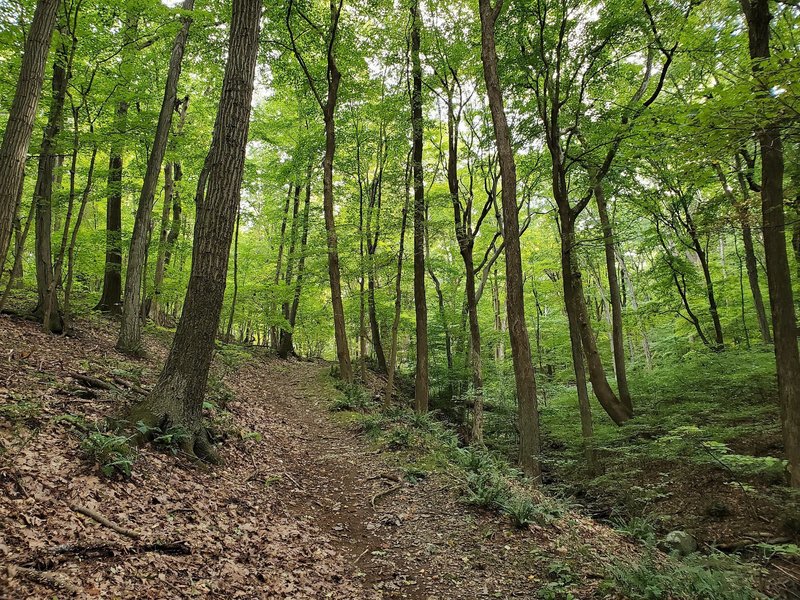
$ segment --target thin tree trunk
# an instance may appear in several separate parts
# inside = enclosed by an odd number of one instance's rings
[[[286,230],[289,216],[290,202],[294,194],[295,203],[297,203],[301,188],[291,181],[283,207],[279,240],[278,253],[273,283],[276,289],[283,273],[283,259],[285,246]],[[277,350],[279,343],[279,329],[276,325],[270,326],[270,342],[273,348]],[[268,306],[268,313],[271,317],[275,307],[271,300]]]
[[[493,123],[502,183],[502,209],[504,225],[503,230],[505,244],[507,297],[506,304],[517,395],[520,442],[520,466],[525,474],[535,479],[540,479],[541,470],[538,458],[540,446],[536,384],[525,317],[519,228],[516,198],[516,170],[509,128],[506,118],[497,67],[498,62],[495,41],[495,23],[503,5],[502,0],[497,0],[494,8],[488,0],[478,0],[481,23],[481,55],[484,75]]]
[[[578,293],[573,287],[574,278],[568,275],[573,271],[573,266],[568,262],[574,260],[571,242],[568,236],[562,236],[562,282],[570,336],[571,354],[574,370],[584,452],[589,473],[593,474],[597,472],[597,463],[594,451],[593,428],[593,422],[585,369],[583,345],[581,340],[579,310],[575,302],[575,298]],[[569,215],[562,215],[562,218],[570,219]]]
[[[109,152],[109,163],[107,180],[106,221],[106,247],[103,285],[100,299],[94,309],[114,314],[120,314],[122,309],[122,226],[121,219],[123,164],[123,153],[127,136],[127,118],[129,103],[127,99],[120,99],[117,104],[114,125],[114,131]],[[126,15],[123,27],[120,72],[125,72],[133,54],[133,42],[136,36],[138,25],[138,16],[132,11]],[[124,89],[129,82],[120,80],[119,85]]]
[[[38,0],[34,16],[25,43],[19,75],[0,150],[0,268],[4,265],[12,233],[16,201],[24,174],[26,159],[43,84],[45,68],[58,9],[61,4],[58,0]]]
[[[388,365],[387,382],[383,399],[383,410],[390,409],[394,390],[399,326],[402,304],[402,270],[404,254],[404,243],[410,199],[409,180],[410,165],[406,164],[405,201],[402,213],[400,236],[397,263],[397,274],[395,284],[395,295],[394,316],[391,331],[390,351]]]
[[[171,230],[170,213],[178,202],[178,215],[180,215],[180,207],[176,185],[175,171],[177,162],[167,162],[164,166],[164,203],[162,211],[158,250],[152,296],[149,313],[151,318],[155,321],[161,323],[163,314],[160,299],[168,258]],[[176,135],[180,136],[184,126],[189,97],[187,95],[180,104],[179,112],[180,116]]]
[[[228,342],[232,341],[232,332],[236,308],[236,304],[238,295],[238,257],[239,235],[241,211],[240,206],[238,210],[237,209],[234,239],[234,247],[233,278],[234,284],[232,301],[224,340]]]
[[[425,204],[422,161],[423,149],[422,94],[422,71],[420,59],[420,42],[421,18],[419,14],[419,0],[413,0],[410,9],[412,22],[411,27],[411,50],[412,78],[411,99],[412,156],[414,203],[414,287],[416,346],[415,393],[415,411],[420,412],[427,412],[429,403],[429,380],[427,308],[425,277]]]
[[[294,288],[293,300],[286,315],[289,325],[289,330],[282,330],[280,343],[278,353],[281,358],[286,359],[289,355],[294,353],[293,340],[293,332],[296,321],[302,290],[303,281],[305,269],[305,260],[308,234],[311,190],[311,170],[309,166],[306,179],[305,195],[302,230],[296,282]]]
[[[71,294],[74,275],[74,254],[78,235],[92,188],[94,171],[98,149],[94,143],[87,173],[87,178],[82,194],[80,206],[73,229],[68,249],[67,260],[67,272],[64,295],[64,304],[63,308],[65,328],[69,329],[71,325]]]
[[[608,213],[607,203],[602,182],[596,182],[594,188],[594,192],[603,234],[607,274],[611,309],[612,343],[616,378],[620,400],[632,414],[634,409],[629,389],[627,378],[624,344],[623,319],[623,312],[619,281],[617,275],[615,244],[612,226]]]
[[[166,148],[177,97],[177,89],[185,47],[192,18],[185,14],[181,18],[182,25],[173,43],[160,113],[139,199],[129,251],[122,311],[121,326],[116,348],[126,353],[137,354],[142,351],[141,334],[142,321],[140,310],[144,266],[147,256],[147,241],[156,189]],[[193,10],[194,0],[184,0],[181,9],[186,12]]]
[[[720,181],[726,196],[734,208],[742,230],[742,236],[745,264],[751,293],[761,336],[762,342],[769,345],[772,341],[759,281],[758,268],[748,211],[749,189],[740,166],[740,159],[737,153],[736,159],[737,165],[737,177],[743,200],[739,201],[728,184],[725,174],[717,162],[712,165]]]
[[[210,461],[219,460],[202,425],[202,406],[206,390],[208,374],[223,304],[231,242],[239,203],[259,42],[258,38],[262,6],[261,0],[233,0],[229,45],[220,101],[211,148],[206,161],[206,174],[198,184],[198,199],[191,272],[183,310],[166,363],[152,392],[129,412],[129,420],[134,423],[141,421],[150,426],[180,427],[189,434],[182,449]]]

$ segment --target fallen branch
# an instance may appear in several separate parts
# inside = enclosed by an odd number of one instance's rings
[[[385,479],[400,483],[402,479],[398,475],[390,473],[383,473],[371,476],[366,479],[366,481],[381,479]]]
[[[75,372],[68,373],[71,378],[72,378],[88,387],[113,391],[118,391],[119,387],[113,384],[97,378],[87,375]]]
[[[402,487],[402,484],[398,484],[376,494],[371,498],[370,503],[373,509],[376,509],[375,504],[377,500],[390,494],[398,490]]]
[[[9,565],[7,568],[9,577],[20,575],[34,582],[66,592],[73,595],[78,595],[81,591],[81,589],[54,574],[39,571],[24,567]]]
[[[112,374],[111,376],[113,381],[117,384],[121,386],[129,389],[139,394],[144,395],[149,395],[150,392],[146,389],[141,387],[136,384],[116,375]]]
[[[60,545],[37,555],[23,564],[23,568],[33,568],[38,570],[49,569],[68,561],[75,557],[80,557],[81,560],[89,560],[126,555],[132,555],[151,552],[172,555],[191,555],[191,547],[187,542],[183,541],[175,542],[157,542],[131,546],[115,543],[73,544]]]
[[[143,536],[137,532],[123,527],[114,523],[102,515],[88,508],[75,504],[70,504],[71,509],[90,518],[120,534],[135,539],[139,539]]]

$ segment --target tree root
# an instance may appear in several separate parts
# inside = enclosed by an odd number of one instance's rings
[[[12,578],[18,574],[32,581],[73,595],[77,595],[81,593],[81,589],[69,582],[54,574],[40,571],[31,568],[8,565],[7,569],[9,577]]]
[[[90,518],[103,525],[124,536],[134,539],[139,539],[142,537],[140,533],[123,527],[114,523],[99,513],[83,506],[75,504],[70,504],[71,509]]]

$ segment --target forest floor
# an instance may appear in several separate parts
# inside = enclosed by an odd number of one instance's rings
[[[105,477],[86,453],[84,439],[99,431],[100,423],[153,384],[166,353],[167,332],[148,336],[146,359],[131,359],[113,350],[115,325],[102,319],[80,322],[73,337],[48,337],[32,322],[0,317],[0,599],[79,596],[114,598],[443,598],[590,598],[602,588],[607,597],[624,597],[608,580],[609,571],[637,561],[645,550],[613,530],[570,510],[545,523],[516,528],[496,512],[475,510],[458,499],[462,481],[445,468],[412,478],[391,455],[357,433],[352,423],[327,410],[337,394],[325,362],[279,361],[263,353],[249,354],[233,348],[217,353],[212,381],[209,411],[223,437],[221,466],[207,467],[151,446],[138,449],[129,477]],[[110,520],[104,525],[85,513]]]

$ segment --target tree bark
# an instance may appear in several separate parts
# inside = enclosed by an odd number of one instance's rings
[[[412,21],[411,30],[411,53],[412,75],[411,104],[413,188],[414,194],[414,286],[416,345],[415,392],[415,411],[420,412],[427,412],[429,407],[429,380],[427,307],[425,277],[425,204],[422,161],[423,149],[422,92],[422,71],[420,59],[420,44],[421,18],[418,13],[420,0],[413,0],[410,8]]]
[[[206,161],[206,174],[198,184],[198,199],[191,272],[182,315],[166,363],[152,392],[129,412],[129,418],[134,424],[141,420],[149,426],[180,427],[188,434],[183,450],[213,462],[219,460],[202,425],[202,408],[217,330],[223,305],[230,249],[240,196],[259,42],[258,38],[262,5],[261,0],[233,0],[228,55],[211,148]]]
[[[129,101],[124,98],[117,102],[114,126],[114,131],[109,151],[109,163],[107,179],[106,220],[106,247],[103,285],[100,299],[94,310],[120,315],[122,308],[122,229],[121,216],[123,165],[123,153],[125,146]],[[125,72],[133,54],[133,42],[136,36],[139,16],[130,11],[126,16],[123,26],[120,72]],[[120,80],[119,84],[123,87],[130,82]]]
[[[400,236],[397,263],[397,273],[395,283],[395,293],[394,316],[391,331],[390,351],[388,363],[387,382],[383,399],[383,410],[390,409],[394,390],[399,326],[402,304],[402,272],[404,253],[404,243],[410,199],[409,180],[409,166],[407,162],[405,182],[405,201],[402,213]]]
[[[137,208],[129,251],[122,310],[122,317],[120,331],[116,347],[121,351],[132,354],[138,354],[142,351],[141,336],[142,321],[140,313],[142,282],[144,266],[147,255],[147,241],[156,189],[163,159],[166,149],[173,113],[176,107],[178,81],[180,76],[184,52],[192,18],[185,14],[181,18],[182,25],[173,43],[168,69],[163,98],[153,143],[150,152]],[[194,0],[184,0],[181,9],[186,12],[193,10]]]
[[[623,326],[623,309],[619,282],[617,272],[615,244],[612,225],[608,213],[607,203],[602,182],[597,182],[594,187],[594,194],[603,233],[605,258],[609,290],[609,297],[611,308],[612,343],[616,378],[620,400],[632,414],[634,409],[628,385]]]
[[[39,0],[25,43],[20,71],[0,150],[0,268],[4,264],[11,238],[16,202],[24,174],[25,164],[43,83],[45,69],[58,8],[61,3],[57,0]]]
[[[505,244],[507,297],[506,303],[509,331],[517,394],[520,447],[519,463],[524,473],[537,480],[541,477],[541,468],[539,463],[540,441],[536,384],[525,317],[519,228],[516,197],[516,169],[509,128],[506,118],[498,73],[495,37],[495,23],[503,5],[501,0],[497,0],[494,8],[488,0],[478,0],[481,24],[481,55],[484,75],[492,118],[501,176],[502,188],[501,192],[503,219],[503,232]]]
[[[735,211],[742,230],[742,235],[746,272],[755,310],[762,342],[769,345],[772,341],[759,281],[758,268],[748,210],[749,190],[745,177],[740,168],[740,159],[737,154],[736,158],[737,168],[737,178],[742,196],[741,201],[736,197],[728,183],[724,172],[717,162],[712,165],[717,174],[726,196],[731,203]]]
[[[289,329],[282,329],[278,353],[281,358],[286,359],[289,355],[294,353],[293,338],[293,331],[296,321],[302,290],[305,267],[305,259],[308,235],[311,191],[311,168],[307,172],[305,191],[305,197],[302,221],[302,229],[296,281],[295,280],[293,299],[291,304],[284,307],[286,318],[289,324]]]
[[[781,132],[774,123],[756,131],[761,150],[761,201],[764,243],[777,370],[778,386],[785,451],[789,466],[791,485],[800,488],[800,353],[797,342],[797,328],[790,271],[786,247],[785,220],[783,201],[784,160],[782,146]],[[761,61],[770,57],[770,13],[768,0],[741,0],[748,27],[750,53],[753,71],[756,79],[761,68]],[[757,94],[767,97],[769,92],[758,83]]]
[[[56,285],[52,257],[52,204],[54,188],[56,161],[56,146],[57,138],[63,126],[65,99],[71,73],[71,61],[74,54],[74,40],[70,45],[66,24],[68,16],[64,15],[63,30],[61,34],[62,40],[57,49],[53,65],[52,96],[47,120],[39,153],[38,169],[34,192],[34,201],[36,205],[35,226],[35,253],[37,288],[37,304],[33,314],[41,321],[45,331],[59,333],[63,330],[63,321],[57,297],[54,291]]]

